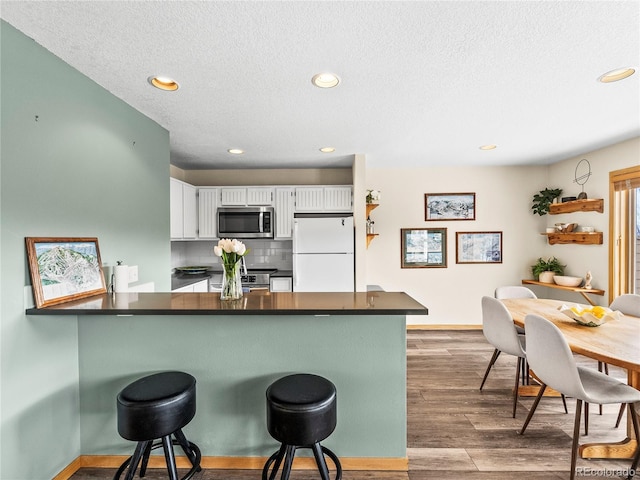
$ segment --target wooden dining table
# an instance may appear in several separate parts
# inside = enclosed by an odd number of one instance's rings
[[[564,305],[571,307],[576,304],[552,299],[528,299],[505,299],[501,300],[511,314],[515,324],[524,327],[526,314],[536,314],[550,320],[561,330],[573,352],[627,370],[627,383],[640,391],[640,318],[621,314],[619,319],[610,321],[598,327],[582,326],[559,310]],[[632,458],[638,445],[638,441],[635,437],[630,419],[627,419],[627,437],[619,442],[611,443],[592,443],[579,446],[581,458],[615,458],[619,459]],[[577,304],[579,306],[586,308],[591,306]]]

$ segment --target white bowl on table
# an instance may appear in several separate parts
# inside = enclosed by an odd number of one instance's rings
[[[583,281],[583,277],[563,276],[556,275],[552,278],[557,285],[571,287],[577,287],[581,285]]]

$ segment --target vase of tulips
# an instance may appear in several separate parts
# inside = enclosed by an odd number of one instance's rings
[[[221,257],[223,268],[223,274],[221,294],[221,300],[234,300],[242,298],[243,294],[242,287],[240,270],[242,257],[248,253],[248,250],[243,243],[235,239],[221,239],[214,248],[214,255]]]

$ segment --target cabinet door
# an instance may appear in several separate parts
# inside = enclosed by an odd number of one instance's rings
[[[275,238],[278,239],[291,239],[293,230],[294,206],[294,192],[293,188],[277,188],[275,192],[275,219],[276,223]]]
[[[208,280],[203,280],[201,281],[196,283],[192,285],[193,291],[193,292],[197,293],[202,292],[208,292]]]
[[[341,187],[343,186],[338,186],[334,187],[326,187],[324,190],[324,207],[325,211],[345,211],[352,212],[352,188],[349,186]]]
[[[316,212],[323,211],[324,207],[324,189],[321,187],[299,187],[295,189],[295,211],[300,212]]]
[[[182,183],[179,181],[172,178],[170,180],[170,237],[179,239],[183,238],[183,202]]]
[[[254,205],[269,206],[273,205],[273,188],[269,187],[248,187],[247,190],[247,205]]]
[[[197,235],[197,191],[196,187],[186,184],[182,184],[183,204],[183,238],[195,239]]]
[[[270,292],[292,292],[292,277],[271,277],[270,280]]]
[[[244,187],[233,188],[231,187],[226,187],[221,189],[221,197],[220,204],[224,206],[246,206],[246,193],[247,189]]]
[[[200,188],[198,191],[198,217],[199,221],[198,232],[198,237],[208,239],[213,238],[217,238],[217,220],[216,216],[217,212],[218,189],[212,188]]]

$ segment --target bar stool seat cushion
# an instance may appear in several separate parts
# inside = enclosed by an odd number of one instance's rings
[[[158,373],[144,377],[130,384],[121,391],[117,399],[117,426],[119,434],[126,439],[134,441],[144,441],[163,437],[171,434],[187,425],[194,418],[196,411],[196,381],[194,377],[184,372],[171,372]]]

